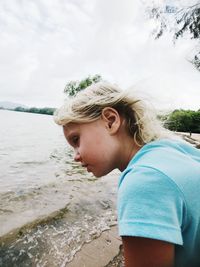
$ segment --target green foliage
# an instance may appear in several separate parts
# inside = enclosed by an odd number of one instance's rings
[[[178,13],[177,11],[176,18],[177,30],[175,30],[175,34],[174,35],[175,39],[179,39],[178,38],[183,36],[184,33],[189,32],[192,39],[200,39],[200,3],[197,4],[184,9],[181,9]],[[195,67],[199,70],[200,70],[200,52],[199,50],[194,56],[194,57],[191,61]],[[200,50],[200,46],[199,49]]]
[[[160,37],[164,34],[165,31],[170,31],[174,33],[174,39],[178,39],[178,38],[183,36],[184,33],[189,32],[191,36],[191,38],[195,39],[199,39],[200,37],[200,3],[197,3],[197,4],[183,8],[180,9],[174,8],[173,15],[173,21],[170,16],[170,20],[169,18],[169,14],[163,7],[157,6],[153,6],[152,8],[148,8],[150,18],[156,20],[158,23],[156,27],[153,32],[153,36],[154,35],[156,39]]]
[[[179,110],[175,110],[171,113],[169,115],[164,124],[164,126],[170,130],[175,131],[183,132],[187,132],[200,133],[200,111],[182,110],[183,109]]]
[[[191,61],[198,70],[200,70],[200,52],[198,52],[194,57],[192,61]]]
[[[157,117],[161,122],[165,122],[168,118],[169,115],[168,114],[160,115],[161,114],[157,115]]]
[[[153,33],[152,33],[155,39],[159,39],[164,33],[164,32],[168,30],[169,25],[167,20],[163,13],[162,9],[159,7],[155,6],[149,10],[149,17],[152,19],[157,20],[155,21],[159,22],[155,28],[154,27]]]
[[[24,112],[25,110],[25,108],[18,106],[20,107],[17,107],[13,110],[15,111]]]
[[[55,110],[55,108],[51,108],[47,107],[43,108],[38,108],[34,107],[28,108],[17,107],[13,110],[16,111],[23,112],[36,113],[40,114],[53,115],[53,114]]]
[[[167,13],[164,9],[159,6],[154,6],[151,8],[149,8],[149,17],[152,19],[156,20],[157,24],[156,28],[154,29],[153,34],[155,38],[156,39],[160,38],[166,31],[169,31],[173,33],[173,41],[175,42],[178,38],[183,37],[184,33],[189,33],[192,40],[193,39],[200,39],[200,3],[198,2],[197,4],[179,9],[179,10],[175,8],[173,14],[174,12],[173,17]],[[198,46],[195,54],[191,60],[190,61],[200,72],[200,46]]]
[[[176,22],[178,26],[177,30],[175,32],[175,37],[176,39],[183,35],[186,31],[190,33],[192,38],[196,39],[199,38],[200,38],[200,3],[199,3],[192,6],[179,10],[176,15]]]
[[[92,76],[88,76],[88,77],[80,81],[71,81],[65,86],[64,93],[71,97],[74,96],[80,91],[84,89],[94,83],[96,83],[103,80],[101,76],[97,74],[97,75]]]

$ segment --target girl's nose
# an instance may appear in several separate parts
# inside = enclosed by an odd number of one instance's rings
[[[81,157],[79,152],[77,151],[79,150],[75,150],[74,161],[78,162],[81,161]]]

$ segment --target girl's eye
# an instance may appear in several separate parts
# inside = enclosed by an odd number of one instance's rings
[[[71,138],[71,140],[73,145],[77,145],[79,141],[79,137],[77,136],[75,136]]]

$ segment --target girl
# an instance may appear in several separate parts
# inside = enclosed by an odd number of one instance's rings
[[[172,134],[160,126],[156,119],[142,100],[137,98],[129,92],[122,91],[116,86],[105,83],[97,83],[80,92],[55,112],[55,122],[63,126],[65,138],[74,149],[75,154],[74,159],[97,177],[104,176],[117,167],[122,173],[119,180],[118,199],[118,215],[119,233],[122,237],[126,267],[170,267],[174,266],[185,267],[198,266],[198,253],[200,249],[200,151],[182,141],[177,140]]]

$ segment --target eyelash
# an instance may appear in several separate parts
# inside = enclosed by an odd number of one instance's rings
[[[71,141],[73,145],[77,145],[79,140],[79,137],[77,136],[75,136],[71,138]]]

